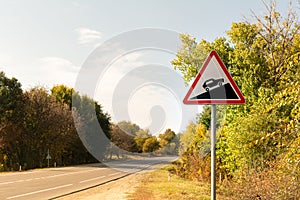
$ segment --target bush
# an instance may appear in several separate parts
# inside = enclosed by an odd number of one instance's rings
[[[252,200],[256,199],[265,200],[296,200],[300,199],[300,167],[299,162],[292,162],[282,161],[276,165],[264,170],[260,171],[253,170],[249,171],[247,170],[239,174],[238,178],[235,178],[230,181],[223,182],[220,188],[220,193],[225,196],[230,197],[230,199],[245,200]]]

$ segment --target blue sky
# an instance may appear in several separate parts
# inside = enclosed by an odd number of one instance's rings
[[[134,0],[114,0],[110,1],[92,0],[67,0],[63,1],[59,0],[46,1],[32,0],[12,0],[8,1],[0,0],[0,71],[4,71],[8,77],[16,77],[22,84],[25,90],[37,85],[41,85],[50,88],[55,84],[65,84],[74,87],[78,73],[82,65],[93,50],[105,41],[125,32],[142,28],[157,28],[170,30],[180,33],[188,33],[199,39],[205,39],[212,42],[216,37],[225,36],[225,32],[229,30],[232,22],[243,21],[244,17],[253,20],[251,10],[260,15],[266,11],[261,0],[244,1],[234,0],[219,1],[215,0],[190,0],[186,1],[172,0],[154,0],[150,1]],[[133,54],[126,59],[137,65],[149,60],[150,55]],[[95,96],[108,112],[112,111],[110,100],[101,100],[100,96],[110,95],[104,92],[110,91],[109,85],[103,90],[101,95]],[[149,123],[149,117],[140,114],[136,116],[131,113],[134,122],[141,124],[146,128]],[[174,55],[155,56],[163,65],[168,65]],[[286,12],[288,5],[288,1],[278,1],[277,5],[279,12]],[[179,124],[173,116],[169,125],[178,131],[183,128],[173,124]],[[128,106],[137,112],[143,100],[134,100],[136,106]],[[181,122],[184,126],[195,116]],[[116,62],[122,65],[122,59]],[[295,8],[298,13],[299,8]],[[110,78],[115,77],[111,74]]]

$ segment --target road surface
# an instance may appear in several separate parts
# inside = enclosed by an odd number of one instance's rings
[[[25,200],[31,200],[54,199],[76,192],[80,191],[107,183],[111,181],[120,179],[134,173],[151,168],[152,166],[163,163],[167,163],[175,159],[175,157],[152,157],[150,158],[141,158],[132,160],[120,161],[114,161],[109,163],[109,167],[104,167],[101,163],[94,164],[60,168],[53,168],[21,172],[5,173],[0,174],[0,199]]]

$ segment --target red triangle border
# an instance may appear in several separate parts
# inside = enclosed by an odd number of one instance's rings
[[[215,50],[213,50],[206,59],[200,71],[197,75],[194,81],[183,100],[184,105],[185,104],[217,104],[243,104],[245,103],[245,99],[240,90],[228,71],[218,54]],[[215,57],[219,64],[221,68],[227,77],[232,86],[236,93],[239,98],[240,99],[227,99],[229,100],[223,99],[204,99],[192,100],[194,101],[189,100],[191,94],[201,77],[204,72],[206,69],[212,58],[213,57]]]

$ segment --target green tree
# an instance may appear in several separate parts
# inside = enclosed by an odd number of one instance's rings
[[[143,146],[146,140],[151,137],[151,133],[150,135],[149,131],[150,133],[149,129],[142,129],[137,132],[135,137],[134,138],[137,148],[137,151],[140,153],[144,152],[143,151]]]
[[[181,136],[180,138],[180,142],[179,153],[181,155],[185,152],[186,152],[188,148],[192,142],[195,136],[196,130],[196,124],[192,122],[190,122],[185,131]]]
[[[133,135],[131,136],[135,136],[137,132],[141,129],[137,124],[132,123],[128,121],[121,121],[116,124],[124,131],[128,134]]]
[[[232,50],[229,43],[227,42],[225,38],[218,38],[210,44],[208,41],[202,40],[198,43],[197,43],[195,38],[188,34],[180,34],[180,38],[182,42],[182,46],[176,54],[176,58],[170,62],[174,67],[174,69],[182,71],[181,72],[184,80],[187,85],[197,74],[204,62],[207,56],[212,49],[216,50],[220,56],[226,66],[228,62],[229,55]]]
[[[22,134],[22,142],[20,146],[22,146],[21,157],[23,158],[27,168],[33,168],[46,166],[46,162],[47,150],[49,149],[52,156],[52,161],[57,163],[57,165],[74,164],[82,163],[86,161],[86,157],[81,157],[83,156],[75,153],[76,152],[87,152],[81,143],[81,145],[73,146],[80,141],[75,128],[72,113],[69,109],[68,105],[57,102],[55,98],[49,94],[47,90],[39,87],[35,87],[25,93],[27,101],[25,103],[25,112],[23,129]]]
[[[9,78],[5,76],[4,72],[0,72],[0,126],[0,165],[3,164],[4,171],[10,168],[18,167],[12,165],[20,163],[20,154],[21,148],[18,144],[23,142],[21,138],[22,130],[23,119],[24,109],[24,97],[21,85],[16,78]]]
[[[299,27],[299,23],[294,12],[290,11],[287,17],[283,18],[276,10],[275,3],[268,6],[269,13],[261,18],[257,17],[257,24],[243,23],[234,23],[228,34],[231,39],[231,42],[235,44],[235,49],[232,54],[232,64],[237,67],[231,69],[237,77],[236,79],[242,88],[242,92],[246,95],[247,101],[247,115],[240,115],[237,110],[232,108],[227,110],[227,122],[226,129],[228,146],[231,152],[235,152],[229,160],[235,160],[240,166],[257,167],[255,160],[263,160],[261,166],[268,166],[269,161],[274,161],[278,156],[286,150],[288,144],[292,142],[297,136],[293,134],[289,134],[284,130],[287,123],[294,121],[295,117],[292,113],[293,108],[297,107],[299,94],[296,89],[299,88],[299,82],[297,77],[299,69]],[[295,91],[288,94],[283,91]],[[279,100],[283,103],[276,104]],[[289,101],[290,98],[296,101]],[[293,87],[287,83],[292,83]],[[234,150],[239,148],[239,152]]]
[[[11,79],[5,76],[4,72],[0,72],[0,99],[1,103],[0,110],[1,122],[13,119],[17,116],[13,114],[15,114],[19,108],[20,105],[20,101],[22,101],[23,93],[22,88],[21,90],[21,85],[16,78],[11,78]]]
[[[118,148],[131,152],[136,152],[137,150],[136,144],[133,136],[128,134],[121,129],[118,125],[113,124],[112,126],[111,135],[111,142],[115,144]]]
[[[89,152],[93,153],[93,155],[96,159],[101,160],[106,158],[107,149],[110,145],[110,133],[111,129],[110,118],[109,114],[103,112],[102,108],[96,101],[86,95],[80,96],[77,92],[73,94],[72,103],[72,109],[75,110],[78,115],[82,121],[82,125],[78,133],[84,145],[88,150]]]
[[[164,133],[163,134],[159,134],[158,136],[160,145],[160,147],[163,147],[172,142],[172,141],[175,137],[176,136],[175,132],[170,129],[166,129]]]
[[[186,149],[183,151],[181,151],[181,157],[177,165],[177,174],[186,178],[193,179],[197,179],[202,181],[204,180],[208,180],[210,173],[209,169],[210,147],[210,138],[206,128],[204,125],[191,123],[188,127],[186,131],[189,131],[185,133],[179,138],[182,138],[186,133],[194,135],[193,136],[187,145]]]
[[[233,23],[227,34],[227,38],[218,38],[212,42],[201,40],[197,43],[195,38],[187,34],[181,34],[182,46],[172,63],[174,67],[182,72],[183,78],[187,84],[195,77],[209,51],[213,49],[217,51],[246,98],[246,105],[227,105],[223,112],[226,116],[225,120],[220,120],[219,135],[219,140],[217,144],[217,152],[219,164],[231,173],[249,168],[265,168],[285,153],[290,150],[290,146],[299,136],[299,129],[297,125],[299,117],[299,54],[300,50],[299,21],[296,13],[290,10],[285,18],[276,9],[276,4],[272,1],[267,7],[267,14],[261,17],[255,16],[257,22],[246,22]],[[209,108],[206,108],[204,113],[200,117],[199,122],[209,127]],[[186,136],[182,135],[181,139],[183,142]],[[256,164],[258,159],[260,164]]]
[[[164,133],[158,135],[159,144],[160,148],[159,153],[163,154],[174,155],[178,155],[178,152],[180,144],[179,138],[180,136],[175,134],[175,132],[170,129],[166,129]]]
[[[102,152],[102,155],[96,153],[99,160],[103,158],[101,157],[105,157],[106,148],[108,148],[109,144],[108,139],[112,138],[111,137],[111,119],[109,114],[104,112],[101,105],[96,101],[89,97],[85,95],[81,96],[77,91],[64,85],[56,85],[51,90],[53,95],[58,101],[68,105],[72,109],[77,113],[82,122],[81,130],[79,131],[80,137],[88,148],[90,148],[89,151],[92,152]],[[99,131],[103,131],[104,135],[98,133]],[[96,146],[99,146],[99,150],[95,150]]]
[[[111,118],[109,114],[108,113],[104,113],[104,112],[101,105],[96,102],[94,102],[96,115],[101,128],[105,134],[108,139],[112,138],[111,137],[110,133],[111,129]]]
[[[143,152],[145,153],[149,153],[154,152],[159,149],[159,143],[156,137],[157,136],[152,136],[148,138],[147,138],[144,143],[142,149]]]
[[[57,101],[63,103],[67,104],[71,111],[72,103],[72,97],[74,93],[74,89],[72,88],[70,88],[64,85],[55,85],[51,90],[52,95],[54,95],[55,96]]]

